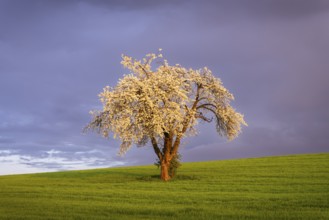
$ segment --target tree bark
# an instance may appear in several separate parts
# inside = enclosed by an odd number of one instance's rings
[[[169,169],[170,163],[166,162],[161,162],[161,178],[163,181],[167,181],[170,180]]]

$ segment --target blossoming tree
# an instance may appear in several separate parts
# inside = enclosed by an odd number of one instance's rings
[[[160,162],[161,170],[161,179],[165,181],[170,179],[169,171],[170,162],[177,156],[182,138],[196,134],[195,125],[200,121],[210,122],[214,119],[218,133],[232,141],[240,133],[242,124],[246,125],[242,114],[238,113],[229,103],[235,98],[222,84],[221,80],[215,77],[209,69],[205,68],[199,70],[187,69],[179,65],[171,66],[162,58],[162,54],[149,54],[140,61],[128,56],[122,56],[122,65],[129,70],[130,74],[123,77],[113,89],[107,85],[99,95],[104,108],[100,111],[92,111],[92,119],[85,129],[95,131],[105,137],[109,137],[109,134],[113,134],[114,138],[122,139],[119,154],[124,155],[133,145],[142,146],[151,144]],[[162,60],[160,64],[155,68],[150,67],[154,60]]]

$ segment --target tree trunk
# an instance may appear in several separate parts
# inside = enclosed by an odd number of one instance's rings
[[[162,162],[161,163],[161,179],[164,181],[168,181],[170,178],[169,171],[169,167],[170,163]]]

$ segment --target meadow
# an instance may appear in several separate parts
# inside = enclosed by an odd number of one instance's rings
[[[178,170],[178,176],[170,182],[162,182],[159,178],[159,170],[153,165],[146,166],[110,168],[80,171],[73,171],[20,175],[0,176],[0,219],[136,219],[277,219],[329,219],[329,153],[311,154],[215,161],[186,163]]]

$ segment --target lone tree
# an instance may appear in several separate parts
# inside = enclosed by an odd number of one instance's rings
[[[217,132],[231,140],[238,136],[242,124],[247,125],[243,118],[243,115],[239,113],[230,105],[230,101],[234,99],[233,95],[223,86],[221,80],[215,77],[209,69],[205,68],[199,70],[187,69],[179,65],[170,66],[166,60],[162,58],[162,54],[149,54],[140,61],[123,55],[121,64],[130,71],[130,75],[125,75],[113,89],[107,85],[99,95],[104,108],[100,111],[92,111],[92,120],[85,128],[85,130],[93,130],[107,138],[111,132],[114,138],[120,138],[121,142],[119,154],[123,156],[132,145],[143,146],[150,142],[160,162],[161,170],[161,180],[168,181],[171,177],[169,171],[171,161],[177,156],[182,138],[196,134],[195,126],[198,121],[210,122],[214,119],[216,124]],[[158,60],[156,69],[151,67],[153,60]]]

